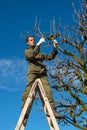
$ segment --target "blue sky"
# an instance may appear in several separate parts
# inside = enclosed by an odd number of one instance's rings
[[[71,0],[43,0],[45,1],[37,0],[31,0],[33,1],[27,0],[3,0],[1,1],[0,2],[0,130],[14,130],[16,124],[21,111],[21,103],[22,105],[21,97],[23,92],[26,85],[26,74],[28,65],[27,64],[24,59],[24,51],[26,47],[25,40],[25,38],[21,38],[20,35],[21,31],[24,34],[34,26],[36,16],[38,16],[38,18],[41,22],[43,32],[48,31],[49,33],[50,24],[50,20],[54,19],[53,18],[53,16],[57,22],[61,16],[61,23],[64,24],[72,24],[72,15],[73,11],[71,3]],[[44,112],[39,110],[41,106],[40,100],[37,105],[34,103],[29,120],[27,125],[26,130],[30,129],[31,130],[40,130],[38,129],[45,130],[43,129],[48,130],[49,128],[47,122],[45,118]],[[60,130],[77,130],[77,129],[71,126],[66,127],[60,126]]]

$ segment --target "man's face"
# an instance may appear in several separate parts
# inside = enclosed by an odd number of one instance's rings
[[[27,45],[31,46],[35,46],[35,41],[34,37],[29,37],[28,40]]]

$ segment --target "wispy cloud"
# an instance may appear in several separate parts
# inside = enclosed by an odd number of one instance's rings
[[[17,57],[15,58],[11,58],[7,59],[7,58],[0,59],[0,89],[11,91],[20,91],[24,90],[25,86],[26,88],[27,78],[27,73],[28,65],[25,60],[26,59],[21,59]],[[45,65],[46,63],[48,69],[50,70],[50,67],[52,67],[52,63],[50,62],[45,62]]]
[[[3,89],[11,91],[16,91],[21,90],[25,87],[26,83],[26,78],[27,68],[27,64],[24,59],[16,58],[13,58],[9,59],[0,59],[0,89]]]

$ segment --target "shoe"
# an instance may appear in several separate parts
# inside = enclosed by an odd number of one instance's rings
[[[54,109],[52,109],[53,112],[56,119],[64,119],[66,117],[63,115],[58,114],[58,112]]]

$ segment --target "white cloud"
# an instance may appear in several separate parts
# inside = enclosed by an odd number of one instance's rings
[[[27,66],[28,68],[27,64],[24,59],[16,58],[12,58],[10,59],[0,59],[0,89],[4,89],[12,91],[15,91],[24,89],[24,88],[26,84],[26,80]]]
[[[27,80],[27,73],[28,65],[25,60],[26,59],[22,59],[15,57],[17,58],[11,58],[7,59],[7,58],[0,59],[0,89],[12,91],[23,91],[26,86]],[[53,63],[49,62],[44,63],[46,64],[48,69],[49,69],[49,65],[51,68],[52,64]]]

